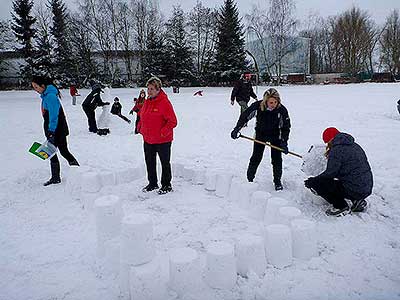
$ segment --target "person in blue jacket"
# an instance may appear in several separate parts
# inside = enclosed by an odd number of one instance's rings
[[[32,81],[32,86],[35,91],[39,93],[42,100],[41,106],[42,114],[44,121],[43,125],[45,135],[48,141],[58,148],[60,153],[68,162],[72,166],[79,166],[79,164],[73,155],[68,151],[67,137],[69,134],[69,130],[64,112],[60,102],[60,93],[59,91],[51,79],[43,76],[33,76]],[[57,155],[55,155],[50,159],[51,171],[51,178],[43,184],[46,186],[53,184],[57,184],[61,182],[60,173],[60,164]]]

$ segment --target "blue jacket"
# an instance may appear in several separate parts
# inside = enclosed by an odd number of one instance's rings
[[[336,178],[341,181],[348,195],[357,200],[365,198],[372,193],[373,181],[373,176],[365,153],[361,147],[356,143],[351,135],[344,133],[339,133],[332,141],[332,147],[328,155],[327,167],[325,171],[316,177]]]
[[[43,119],[44,117],[44,127],[45,135],[47,136],[49,132],[55,133],[56,139],[62,136],[67,136],[69,133],[68,127],[63,109],[60,102],[58,95],[58,91],[56,87],[52,85],[48,85],[45,90],[40,96],[42,100],[42,106],[41,104]]]

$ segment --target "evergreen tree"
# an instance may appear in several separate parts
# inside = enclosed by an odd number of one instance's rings
[[[166,53],[168,53],[168,57],[166,61],[166,74],[168,79],[177,80],[187,79],[192,80],[194,76],[192,75],[193,66],[192,55],[188,40],[188,36],[185,30],[185,16],[183,11],[179,5],[173,9],[173,13],[166,25],[167,30],[166,37]]]
[[[17,39],[22,46],[21,48],[16,49],[22,53],[26,63],[25,65],[21,65],[20,70],[23,80],[29,81],[33,73],[33,46],[32,41],[35,35],[34,24],[36,20],[31,14],[33,6],[33,0],[15,0],[13,3],[13,10],[12,17],[13,21],[12,28]]]
[[[67,25],[68,16],[65,5],[61,0],[50,0],[50,6],[52,11],[53,17],[53,24],[51,28],[51,34],[53,35],[55,43],[54,52],[55,50],[55,62],[57,66],[58,77],[65,82],[71,81],[76,74],[75,67],[73,61],[73,56],[71,52],[72,49],[70,39],[70,33],[69,29]]]
[[[146,50],[144,54],[142,66],[142,75],[144,83],[150,76],[154,75],[158,76],[164,74],[165,70],[164,65],[166,55],[165,52],[165,47],[164,42],[161,35],[153,25],[149,29],[148,38],[146,41]]]
[[[237,7],[233,0],[226,0],[219,13],[217,19],[217,32],[216,55],[215,74],[217,80],[228,81],[233,81],[238,79],[241,73],[245,71],[247,66],[246,59],[244,33],[243,28]]]

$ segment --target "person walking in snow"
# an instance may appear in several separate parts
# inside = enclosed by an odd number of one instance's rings
[[[251,97],[256,100],[257,100],[257,96],[254,92],[251,82],[251,74],[249,73],[244,73],[240,78],[235,84],[232,91],[231,96],[231,105],[234,105],[235,99],[241,108],[241,113],[243,113],[248,107],[248,102],[250,101],[250,97]]]
[[[243,126],[247,123],[249,117],[256,112],[256,125],[255,129],[256,135],[255,139],[264,142],[268,142],[283,149],[285,154],[288,154],[288,142],[291,125],[289,115],[285,106],[281,103],[281,99],[277,90],[270,88],[263,94],[263,100],[255,102],[241,114],[235,127],[231,133],[231,137],[235,139],[239,138],[239,132]],[[249,182],[253,182],[258,166],[262,160],[265,147],[264,145],[254,142],[252,155],[247,170],[247,178]],[[273,171],[275,190],[282,190],[283,188],[281,181],[282,173],[282,155],[281,151],[271,148],[271,160]]]
[[[134,98],[135,105],[134,106],[129,113],[132,115],[134,111],[135,113],[136,111],[137,115],[135,123],[135,134],[137,134],[139,133],[138,128],[138,124],[140,119],[139,112],[143,106],[144,102],[146,98],[146,93],[144,89],[143,88],[140,92],[139,96],[138,98]]]
[[[162,88],[161,80],[156,77],[151,77],[147,82],[147,86],[148,98],[138,113],[140,119],[138,125],[138,131],[142,134],[144,142],[144,152],[149,184],[143,188],[143,192],[149,192],[158,188],[156,165],[156,157],[158,153],[162,166],[161,187],[157,193],[164,194],[172,191],[171,181],[172,176],[170,160],[171,154],[171,146],[173,138],[173,130],[177,125],[177,119],[172,105]]]
[[[366,155],[361,146],[356,143],[354,139],[350,134],[339,132],[339,130],[333,127],[326,128],[322,135],[323,140],[327,145],[326,155],[328,160],[326,170],[317,176],[308,178],[305,182],[305,187],[311,189],[311,191],[323,198],[333,206],[326,211],[326,215],[337,216],[342,216],[347,214],[351,211],[356,212],[362,212],[367,206],[366,198],[372,193],[373,183],[373,175]],[[350,208],[345,198],[351,200],[352,204]]]
[[[39,93],[42,100],[41,106],[42,114],[44,121],[44,132],[46,137],[49,142],[59,149],[60,154],[67,160],[70,166],[79,166],[79,164],[73,155],[68,151],[67,136],[69,135],[69,131],[66,119],[60,100],[60,92],[54,84],[52,80],[43,76],[33,76],[31,84],[34,90]],[[46,186],[53,184],[57,184],[61,182],[60,171],[60,164],[56,153],[50,160],[51,172],[51,178],[43,184]]]
[[[72,105],[76,105],[76,97],[80,95],[79,94],[77,88],[75,84],[72,84],[70,87],[70,94],[72,98]]]
[[[114,100],[114,102],[111,108],[111,114],[117,115],[118,116],[130,124],[132,122],[126,116],[122,115],[122,106],[120,102],[118,97],[115,97]]]
[[[98,128],[97,127],[95,112],[95,109],[99,106],[109,105],[111,103],[102,101],[100,93],[102,93],[101,85],[97,83],[93,83],[91,92],[85,99],[82,104],[82,107],[88,119],[88,121],[89,131],[93,133],[97,133]]]
[[[397,103],[397,108],[400,115],[400,100],[398,100]]]

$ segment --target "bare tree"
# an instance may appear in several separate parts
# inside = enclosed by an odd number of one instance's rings
[[[132,53],[134,48],[134,44],[133,19],[133,14],[127,3],[121,2],[118,7],[118,28],[119,35],[118,35],[120,46],[123,51],[124,55],[123,54],[126,69],[127,73],[128,80],[131,81],[133,73],[132,66]]]
[[[385,27],[379,41],[381,48],[381,55],[380,59],[382,63],[386,69],[394,74],[400,74],[400,19],[398,10],[393,10],[386,20]]]
[[[0,21],[0,51],[1,51],[14,48],[13,47],[12,43],[13,39],[13,35],[11,30],[10,23],[7,21]],[[2,58],[2,56],[0,56],[0,74],[6,68],[7,64]]]

